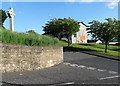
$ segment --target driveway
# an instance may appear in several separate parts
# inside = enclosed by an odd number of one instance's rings
[[[2,86],[8,86],[6,85],[12,86],[15,84],[21,84],[22,86],[26,86],[26,84],[34,84],[39,85],[44,84],[48,86],[58,86],[65,85],[86,84],[113,84],[110,86],[117,86],[118,82],[119,83],[118,79],[120,79],[120,75],[118,72],[118,70],[120,70],[119,66],[120,62],[116,60],[113,60],[96,56],[90,55],[84,53],[78,52],[68,51],[64,51],[64,62],[58,65],[54,66],[53,67],[40,70],[28,71],[21,72],[9,73],[3,73],[2,76],[2,82],[5,84]]]

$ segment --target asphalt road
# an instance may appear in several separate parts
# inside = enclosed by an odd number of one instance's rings
[[[30,71],[19,72],[11,73],[6,73],[2,74],[2,82],[7,84],[3,84],[3,86],[14,86],[10,84],[20,84],[24,86],[26,86],[23,84],[36,84],[40,85],[41,84],[45,84],[49,86],[53,86],[70,85],[79,84],[77,85],[84,84],[111,84],[109,85],[114,86],[113,84],[117,84],[119,83],[120,75],[118,72],[119,69],[120,71],[119,63],[120,65],[120,61],[115,60],[111,60],[106,58],[99,57],[79,52],[66,51],[65,53],[64,51],[64,62],[58,65],[54,66],[53,67],[40,70]],[[15,86],[17,85],[13,85]],[[116,86],[118,85],[114,85]]]

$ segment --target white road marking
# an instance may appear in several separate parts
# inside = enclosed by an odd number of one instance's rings
[[[67,85],[74,84],[74,82],[66,82],[68,83],[63,83],[57,85]]]
[[[102,72],[107,70],[103,69],[97,69],[97,71],[98,71]]]
[[[117,72],[113,71],[108,71],[108,72],[113,74],[117,74]]]
[[[65,63],[63,64],[68,65],[72,67],[85,68],[89,70],[97,70],[99,72],[107,72],[112,74],[116,74],[118,73],[114,71],[110,71],[105,69],[100,69],[92,67],[88,67],[84,65],[73,64],[69,63]]]
[[[77,64],[73,64],[77,67],[79,66]]]
[[[63,63],[66,65],[70,65],[70,63]]]
[[[48,85],[51,86],[57,86],[66,85],[70,85],[75,83],[73,82],[66,82],[68,83],[63,83],[52,85]]]
[[[76,64],[71,64],[69,65],[74,67],[75,66],[79,66]]]
[[[120,76],[111,76],[109,77],[99,78],[99,80],[102,80],[115,78],[120,77]]]
[[[95,70],[97,68],[91,67],[87,67],[87,69],[91,70]]]
[[[20,73],[19,75],[24,75]]]
[[[80,65],[77,67],[84,68],[87,66],[81,65]]]

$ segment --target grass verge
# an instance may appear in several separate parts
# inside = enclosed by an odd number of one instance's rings
[[[0,27],[0,42],[6,44],[13,44],[20,45],[35,46],[52,46],[56,45],[59,41],[57,38],[53,38],[51,37],[38,34],[24,33],[12,32],[8,30],[3,28],[4,27]]]
[[[108,48],[107,52],[106,54],[104,49],[105,45],[99,44],[89,44],[91,45],[87,44],[89,45],[85,44],[86,45],[82,44],[72,44],[71,46],[75,48],[78,48],[84,51],[94,52],[107,55],[118,57],[120,52],[119,53],[120,48],[117,46],[113,46],[109,45]]]
[[[72,44],[71,47],[78,48],[81,50],[91,52],[95,52],[101,54],[113,56],[118,57],[120,53],[120,47],[111,45],[108,46],[108,50],[106,54],[105,51],[105,45],[103,44],[92,44],[86,43],[88,44]],[[67,46],[67,43],[63,41],[61,41],[60,40],[59,45],[63,46]]]

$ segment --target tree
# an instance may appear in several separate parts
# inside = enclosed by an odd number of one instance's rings
[[[70,40],[71,36],[77,32],[78,30],[79,32],[79,27],[80,27],[79,23],[75,20],[70,18],[62,18],[64,19],[60,18],[56,19],[55,17],[55,19],[51,19],[51,21],[47,21],[49,22],[43,27],[44,29],[42,30],[46,32],[44,34],[56,36],[57,36],[60,40],[61,36],[65,36],[68,40],[68,46],[70,46]]]
[[[43,31],[45,32],[44,35],[51,35],[58,38],[59,40],[61,37],[60,38],[61,34],[60,32],[62,31],[62,19],[58,19],[54,18],[56,19],[52,19],[49,21],[48,22],[43,28],[44,28]]]
[[[30,30],[25,33],[33,34],[37,34],[34,30]]]
[[[116,26],[117,22],[116,24],[116,19],[107,18],[106,20],[105,18],[106,22],[102,22],[104,23],[94,20],[91,22],[88,23],[91,24],[89,29],[87,30],[89,30],[88,33],[91,33],[92,37],[103,41],[104,43],[105,41],[105,53],[107,53],[107,45],[108,45],[110,40],[112,40],[115,36]]]
[[[116,31],[115,29],[116,33],[115,40],[116,38],[119,43],[120,43],[120,20],[116,20]]]
[[[0,25],[3,26],[3,24],[7,17],[6,12],[4,10],[0,9]]]

